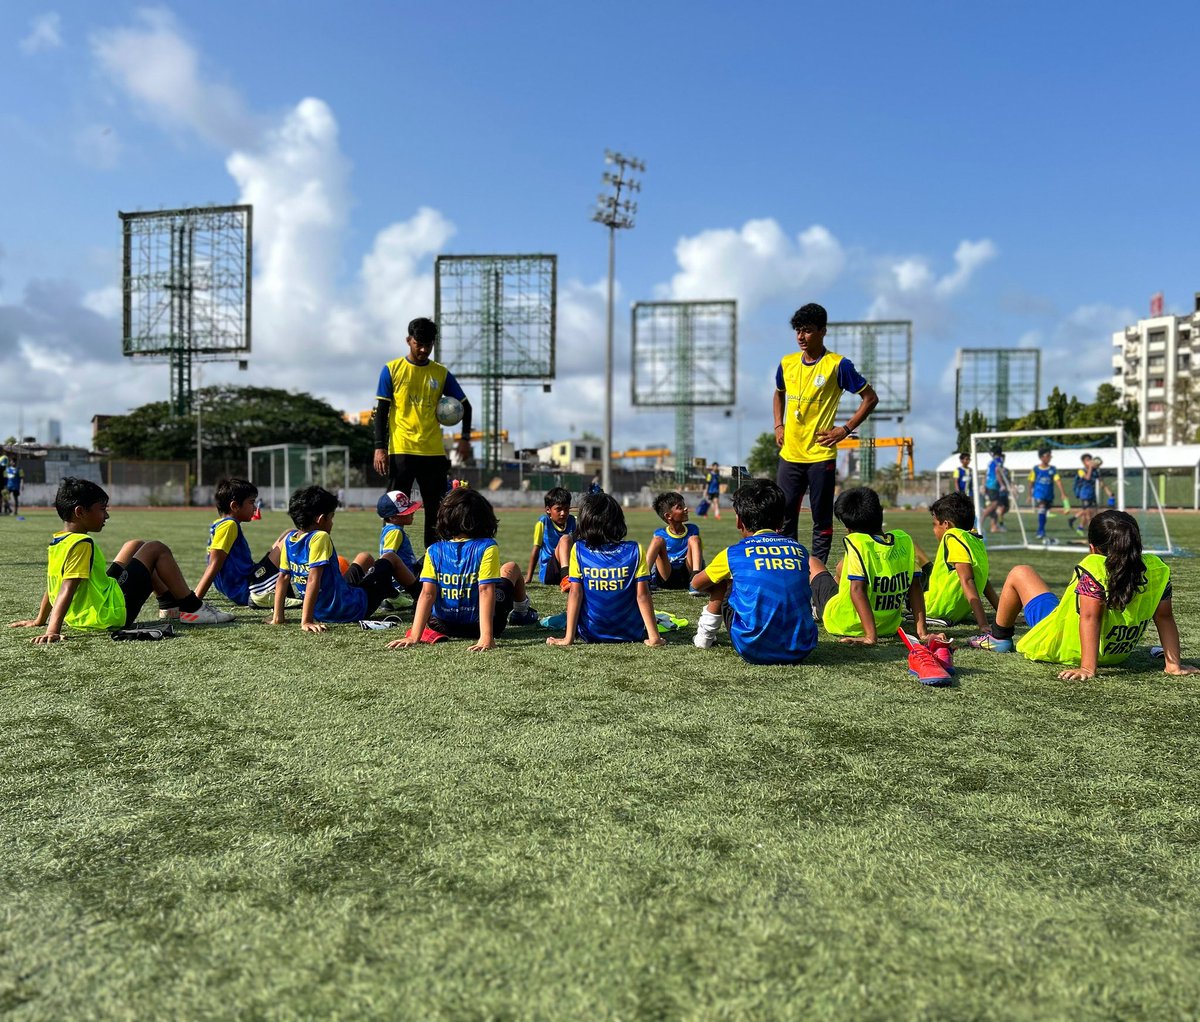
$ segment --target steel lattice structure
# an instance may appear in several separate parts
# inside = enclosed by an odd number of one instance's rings
[[[457,378],[483,380],[483,409],[482,424],[485,468],[498,468],[500,460],[502,391],[504,380],[549,380],[555,376],[557,259],[556,255],[531,254],[523,255],[440,255],[435,262],[435,320],[439,326],[438,360],[449,366]]]
[[[828,322],[825,343],[826,348],[851,360],[856,368],[873,388],[880,399],[872,416],[901,416],[911,411],[911,375],[913,334],[911,321]],[[860,475],[865,483],[874,477],[875,456],[873,417],[869,418],[857,428],[861,442]],[[839,410],[842,417],[852,415],[859,405],[859,395],[844,393]]]
[[[240,360],[251,350],[251,305],[253,210],[248,204],[118,214],[123,224],[123,353],[128,356],[166,359],[170,362],[172,407],[175,414],[189,414],[192,402],[192,362],[198,361]]]
[[[990,429],[999,429],[1003,422],[1020,418],[1038,408],[1040,403],[1040,350],[1028,348],[960,348],[957,353],[955,421],[975,409],[982,413]]]
[[[693,463],[695,407],[702,406],[727,406],[736,403],[737,331],[736,301],[730,300],[641,302],[632,305],[631,401],[635,407],[674,407],[676,412],[675,464],[677,481],[682,483]]]

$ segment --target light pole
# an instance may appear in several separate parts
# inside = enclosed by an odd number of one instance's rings
[[[622,198],[622,192],[638,192],[641,184],[629,175],[633,171],[644,173],[645,163],[635,158],[606,150],[605,162],[617,170],[605,170],[602,183],[612,188],[612,194],[602,193],[597,197],[597,207],[591,218],[609,228],[605,370],[605,396],[604,439],[602,451],[602,487],[606,493],[612,490],[613,408],[613,348],[615,257],[615,233],[617,229],[632,229],[638,206],[628,198]]]

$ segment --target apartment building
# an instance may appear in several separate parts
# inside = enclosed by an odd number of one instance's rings
[[[1189,443],[1194,437],[1195,425],[1187,436],[1177,406],[1186,403],[1200,403],[1200,309],[1200,291],[1194,295],[1194,311],[1180,316],[1169,314],[1152,316],[1113,334],[1112,383],[1124,398],[1132,398],[1139,407],[1141,443],[1147,445]]]

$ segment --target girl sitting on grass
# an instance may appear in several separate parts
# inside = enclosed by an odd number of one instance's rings
[[[625,540],[627,529],[622,509],[612,496],[604,493],[586,495],[580,502],[575,541],[570,552],[565,636],[547,638],[547,645],[568,647],[576,638],[589,643],[643,642],[650,647],[666,644],[659,632],[649,588],[649,574],[643,550],[638,542]]]
[[[494,510],[486,498],[471,488],[454,489],[441,501],[435,524],[439,540],[428,547],[420,575],[421,588],[411,628],[403,638],[387,643],[388,649],[408,647],[422,641],[435,642],[448,637],[477,639],[469,651],[476,652],[495,649],[495,638],[504,632],[507,625],[536,623],[537,614],[529,604],[522,574],[514,561],[501,564],[495,537],[498,525]]]
[[[1143,553],[1141,535],[1135,519],[1125,511],[1105,510],[1091,520],[1088,530],[1089,554],[1074,568],[1074,577],[1061,598],[1052,593],[1034,568],[1017,564],[1006,578],[991,630],[970,640],[971,647],[999,652],[1020,651],[1027,659],[1066,665],[1057,677],[1068,681],[1095,678],[1099,666],[1123,663],[1140,643],[1148,622],[1153,618],[1165,656],[1164,672],[1173,675],[1191,675],[1200,669],[1181,663],[1179,632],[1172,610],[1172,592],[1169,567],[1157,556]],[[1023,612],[1030,629],[1014,646],[1013,637],[1017,614]]]

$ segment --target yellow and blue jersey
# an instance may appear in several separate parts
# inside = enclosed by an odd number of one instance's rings
[[[706,573],[712,582],[721,582],[731,578],[727,599],[730,610],[729,633],[732,646],[745,661],[762,664],[800,663],[817,645],[817,627],[812,613],[807,550],[798,541],[769,530],[762,530],[718,553],[707,566]]]
[[[1074,495],[1081,500],[1092,501],[1096,500],[1098,473],[1094,468],[1089,479],[1086,469],[1078,469],[1074,483]]]
[[[1058,477],[1057,469],[1053,465],[1045,466],[1038,464],[1029,472],[1028,481],[1032,484],[1031,497],[1033,501],[1047,501],[1052,500],[1054,491],[1054,483]]]
[[[685,523],[683,534],[675,534],[665,525],[655,531],[654,536],[660,537],[665,541],[667,559],[673,567],[677,567],[685,563],[690,537],[699,535],[699,529],[694,523]]]
[[[544,514],[534,523],[533,544],[538,550],[537,560],[539,581],[545,584],[548,567],[556,562],[555,557],[558,544],[564,535],[574,536],[577,528],[577,522],[574,515],[568,515],[564,528],[560,530],[554,523],[548,514]]]
[[[970,467],[964,467],[960,465],[956,470],[956,491],[962,493],[969,497],[973,495],[973,472]]]
[[[323,567],[313,620],[332,623],[358,621],[367,616],[368,596],[364,589],[349,585],[341,572],[338,558],[329,533],[322,531],[303,533],[294,530],[286,535],[281,554],[280,575],[290,576],[295,597],[305,600],[311,568]]]
[[[444,540],[434,543],[427,549],[420,576],[421,583],[431,582],[438,586],[432,616],[442,622],[462,625],[479,624],[479,590],[482,585],[493,585],[501,579],[501,566],[498,547],[495,540],[490,538]]]
[[[832,428],[843,391],[860,394],[869,384],[857,371],[850,360],[838,354],[827,351],[813,363],[807,362],[802,351],[783,357],[776,371],[776,389],[785,395],[784,421],[784,442],[779,455],[783,460],[796,463],[824,462],[835,458],[836,450],[817,443],[817,435]]]
[[[423,560],[416,557],[411,541],[403,527],[394,523],[384,522],[381,531],[378,556],[382,558],[388,552],[395,553],[414,575],[418,574]]]
[[[4,485],[10,492],[19,493],[24,472],[15,464],[9,464],[4,469]]]
[[[712,497],[719,496],[720,490],[720,475],[718,470],[708,471],[705,477],[706,489],[707,496]]]
[[[233,603],[243,606],[249,605],[249,582],[255,568],[255,563],[239,522],[230,516],[225,516],[213,522],[210,526],[209,552],[220,550],[226,554],[226,559],[213,581],[214,587]]]
[[[647,638],[646,629],[637,602],[637,584],[650,581],[642,546],[634,541],[624,541],[599,547],[591,547],[578,541],[572,547],[568,575],[570,582],[580,584],[582,603],[577,629],[581,640],[592,643],[641,641]]]
[[[389,452],[393,454],[444,455],[441,427],[435,416],[436,405],[444,394],[462,401],[466,395],[454,377],[445,366],[431,360],[420,367],[403,357],[387,363],[380,372],[376,398],[390,403],[388,424]]]

